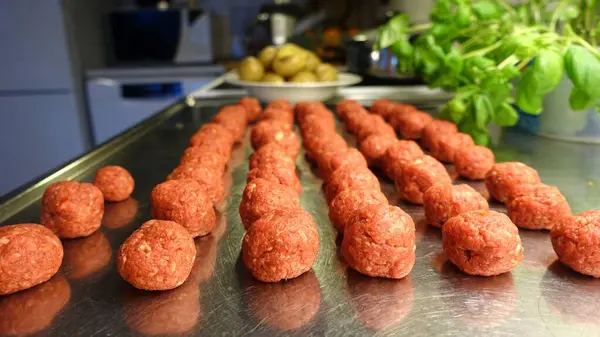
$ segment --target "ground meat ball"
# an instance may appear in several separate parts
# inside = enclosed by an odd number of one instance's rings
[[[286,99],[278,99],[272,101],[268,103],[267,108],[274,108],[281,109],[292,112],[293,114],[293,108],[289,101]]]
[[[343,234],[346,226],[349,224],[356,211],[369,205],[378,204],[388,205],[388,201],[384,194],[379,190],[368,188],[361,189],[356,189],[342,190],[331,202],[329,208],[329,218],[339,232]]]
[[[239,141],[243,137],[248,120],[246,114],[246,110],[243,106],[239,105],[229,105],[221,109],[218,114],[214,117],[213,122],[221,125],[227,129],[231,134],[235,141]]]
[[[433,120],[427,124],[423,130],[423,134],[421,139],[421,143],[426,149],[430,149],[432,147],[434,139],[439,136],[443,134],[452,134],[458,132],[457,126],[449,121],[441,120]]]
[[[505,162],[495,164],[485,177],[485,185],[491,196],[503,203],[508,201],[513,191],[522,185],[529,184],[538,184],[542,182],[536,170],[520,162]]]
[[[536,230],[544,229],[549,230],[557,223],[561,221],[563,217],[567,217],[572,215],[569,204],[561,193],[557,187],[540,184],[534,185],[523,185],[524,189],[514,193],[512,198],[506,204],[509,218],[519,227],[527,229]]]
[[[319,137],[305,136],[303,139],[303,144],[308,154],[312,157],[316,159],[321,157],[324,153],[338,150],[339,151],[344,150],[348,148],[347,143],[340,135],[334,132],[330,135],[325,137]]]
[[[332,113],[325,111],[321,110],[320,112],[316,112],[305,115],[303,119],[300,121],[300,125],[307,129],[314,129],[318,128],[324,130],[335,130],[336,123]]]
[[[370,108],[371,112],[381,116],[386,119],[388,118],[394,108],[395,104],[394,103],[384,99],[380,99],[373,102],[373,103]]]
[[[154,219],[175,221],[186,229],[192,237],[203,236],[209,234],[214,228],[216,221],[216,217],[212,203],[204,188],[194,180],[186,179],[181,180],[172,180],[164,182],[154,187],[151,193],[151,214]]]
[[[116,203],[112,203],[105,205],[105,209],[102,221],[102,223],[105,228],[114,229],[120,228],[126,226],[131,223],[135,218],[137,214],[138,210],[138,201],[131,197],[126,200]]]
[[[449,219],[464,212],[478,210],[488,210],[489,206],[487,200],[468,184],[452,185],[443,184],[435,184],[424,193],[423,201],[427,222],[434,227],[441,227]]]
[[[432,157],[426,155],[406,165],[402,171],[402,175],[394,177],[397,190],[402,198],[416,204],[423,204],[423,194],[436,183],[451,184],[452,181],[443,165]]]
[[[48,229],[38,224],[17,224],[0,227],[0,295],[6,295],[30,288],[47,281],[56,273],[61,265],[63,257],[63,248],[58,237]]]
[[[380,190],[380,184],[378,179],[368,168],[362,167],[355,167],[346,165],[346,166],[341,167],[332,173],[329,180],[326,185],[325,190],[325,195],[328,202],[331,202],[341,191],[349,189],[362,189],[366,188]]]
[[[456,132],[456,133],[445,134],[441,134],[440,136],[433,138],[432,142],[431,151],[432,156],[440,161],[449,163],[453,163],[455,159],[455,154],[459,149],[474,146],[474,142],[470,135],[463,133]]]
[[[219,153],[225,157],[229,157],[231,151],[231,147],[235,141],[230,131],[222,125],[214,123],[207,123],[200,128],[190,139],[190,146],[202,146],[208,143],[212,145],[211,147],[219,149]],[[219,148],[213,145],[221,145]]]
[[[465,273],[473,275],[491,276],[509,272],[519,264],[524,258],[523,249],[517,228],[506,215],[493,211],[483,211],[479,210],[463,213],[448,220],[442,228],[443,242],[443,248],[450,261]]]
[[[375,204],[363,208],[357,211],[345,230],[341,251],[345,259],[352,269],[369,276],[399,279],[405,277],[413,268],[415,261],[415,226],[412,218],[398,207],[382,204]]]
[[[354,111],[358,109],[364,109],[362,105],[356,101],[347,99],[342,100],[336,104],[336,111],[339,116],[344,119],[345,119],[345,115],[349,112]]]
[[[45,191],[42,200],[42,205],[41,224],[47,227],[51,230],[60,238],[74,238],[87,236],[93,233],[100,227],[104,209],[104,199],[101,191],[94,185],[87,183],[80,183],[72,181],[62,181],[51,184]]]
[[[268,165],[278,165],[283,166],[291,170],[295,170],[295,158],[291,158],[288,153],[283,150],[278,144],[274,143],[270,143],[262,147],[253,153],[250,159],[249,166],[250,170],[256,168]]]
[[[396,138],[396,133],[393,127],[389,124],[380,116],[371,114],[358,128],[356,135],[359,140],[363,140],[369,136],[374,134],[387,136],[391,138]]]
[[[239,104],[243,106],[244,107],[246,111],[246,115],[249,122],[253,122],[257,120],[259,117],[261,113],[262,109],[260,102],[255,98],[248,97],[244,97],[240,100]]]
[[[319,246],[319,238],[316,225],[311,217],[305,211],[297,210],[289,212],[277,214],[257,220],[248,230],[243,240],[242,247],[242,253],[243,261],[254,277],[263,282],[276,282],[294,278],[310,270],[317,257]]]
[[[389,147],[381,159],[382,169],[387,176],[393,179],[397,176],[400,176],[404,167],[411,162],[418,158],[424,156],[424,153],[416,142],[409,140],[397,140]]]
[[[320,113],[324,112],[332,114],[322,102],[300,102],[296,104],[295,111],[296,119],[301,125],[305,116],[315,113]]]
[[[292,111],[279,108],[268,107],[263,113],[261,117],[262,121],[269,120],[275,120],[280,122],[288,126],[292,129],[294,122],[294,116]]]
[[[381,160],[384,155],[389,148],[397,142],[397,137],[391,137],[388,135],[381,135],[373,134],[366,138],[360,142],[360,150],[366,159],[370,167],[381,166]]]
[[[254,149],[258,149],[263,146],[269,143],[277,143],[291,158],[295,158],[299,154],[300,146],[300,142],[294,131],[286,124],[278,121],[269,120],[267,121],[263,121],[259,123],[253,128],[251,136],[251,142]]]
[[[118,166],[106,166],[99,169],[96,173],[93,184],[100,189],[103,194],[104,200],[110,202],[118,202],[127,199],[133,191],[135,185],[134,180],[130,173],[125,168]]]
[[[492,151],[488,147],[476,145],[474,146],[469,146],[457,149],[454,158],[455,169],[459,175],[465,178],[473,180],[479,180],[484,179],[486,175],[492,168],[495,162],[495,157]]]
[[[212,203],[217,203],[223,200],[225,196],[225,189],[223,175],[223,171],[216,171],[192,164],[188,164],[184,165],[181,165],[176,168],[167,176],[167,180],[176,180],[189,179],[194,180],[200,184],[200,185],[205,191]]]
[[[404,113],[398,114],[394,114],[389,118],[389,122],[394,128],[405,139],[418,139],[422,137],[423,129],[433,118],[432,116],[424,112],[418,111],[408,111]]]
[[[269,165],[265,165],[258,168],[255,168],[249,171],[247,177],[247,183],[257,178],[261,178],[266,180],[272,182],[286,186],[296,191],[299,196],[302,192],[302,189],[300,181],[297,175],[295,170],[290,170],[288,167],[270,164]]]
[[[372,115],[368,113],[365,109],[361,107],[361,108],[347,112],[344,117],[344,122],[347,129],[353,134],[357,134],[362,126],[364,126],[365,121]]]
[[[552,245],[561,262],[576,271],[583,274],[592,276],[600,279],[600,211],[596,210],[590,210],[571,217],[564,218],[560,221],[552,228],[551,233]]]
[[[194,261],[196,253],[193,239],[185,228],[173,221],[150,220],[145,223],[129,237],[125,241],[119,249],[117,259],[117,269],[121,277],[136,288],[144,290],[166,290],[173,289],[183,284],[190,274]]]
[[[94,275],[105,269],[104,268],[109,265],[112,255],[112,248],[108,240],[102,231],[97,231],[88,237],[72,240],[68,240],[63,243],[64,253],[63,270],[67,270],[67,274],[70,279],[83,279]]]
[[[248,183],[242,195],[242,199],[240,204],[239,211],[240,217],[246,229],[252,226],[254,222],[266,214],[281,210],[286,210],[290,211],[300,209],[300,204],[298,196],[294,190],[288,187],[259,178],[257,178]]]
[[[323,173],[326,181],[335,170],[341,167],[348,165],[355,167],[368,167],[366,160],[362,154],[355,148],[344,148],[346,149],[337,150],[330,152],[322,153],[319,159],[318,157],[317,159],[320,167]]]
[[[224,156],[218,152],[206,151],[206,149],[202,147],[188,147],[184,152],[180,160],[180,165],[192,164],[192,165],[204,167],[208,169],[223,172],[225,168],[227,162],[229,158]]]

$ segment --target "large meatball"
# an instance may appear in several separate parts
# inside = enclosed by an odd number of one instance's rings
[[[457,149],[454,158],[455,169],[459,175],[465,178],[473,180],[480,180],[484,179],[486,175],[492,168],[495,162],[495,157],[492,151],[488,148],[484,146],[475,145],[473,146],[468,146]]]
[[[239,141],[244,135],[248,120],[246,110],[243,106],[239,105],[230,105],[222,108],[216,116],[214,117],[213,122],[221,125],[227,129],[231,134],[235,141]]]
[[[167,176],[167,180],[176,180],[189,179],[194,180],[200,184],[200,185],[205,191],[212,203],[217,203],[223,200],[225,196],[225,189],[223,175],[223,171],[215,171],[204,167],[191,164],[184,164],[186,165],[181,165],[176,168]]]
[[[144,290],[166,290],[173,289],[183,284],[190,274],[196,254],[194,240],[185,228],[173,221],[151,220],[146,222],[137,230],[131,234],[120,247],[117,258],[117,269],[121,277],[136,288]]]
[[[443,184],[436,184],[429,188],[424,194],[423,201],[427,222],[431,225],[437,227],[441,227],[448,219],[465,212],[477,210],[488,210],[489,206],[487,200],[468,184],[452,185]]]
[[[381,99],[374,101],[370,108],[370,111],[375,114],[379,115],[386,119],[388,118],[388,117],[392,112],[395,106],[395,104],[394,103],[384,99]]]
[[[263,282],[276,282],[294,278],[310,270],[317,257],[319,246],[319,237],[316,225],[311,216],[304,211],[298,209],[291,211],[268,214],[254,222],[245,235],[242,244],[242,253],[243,261],[254,277]]]
[[[299,123],[304,132],[303,134],[323,135],[325,133],[333,131],[335,132],[336,123],[332,113],[326,111],[322,111],[320,112],[316,112],[305,115]]]
[[[451,184],[452,180],[443,165],[432,157],[426,155],[406,165],[402,171],[401,175],[395,177],[395,183],[400,196],[404,199],[417,204],[423,204],[423,195],[429,188],[438,183],[447,184]]]
[[[542,184],[524,185],[513,193],[513,197],[507,201],[506,205],[509,217],[518,227],[527,229],[536,230],[544,229],[549,230],[564,218],[572,215],[570,207],[565,198],[556,187]]]
[[[214,151],[209,151],[203,147],[188,147],[184,152],[180,160],[180,165],[192,164],[192,165],[204,167],[211,170],[216,171],[224,172],[225,167],[229,157],[226,157],[219,153]]]
[[[366,159],[369,166],[381,166],[381,160],[385,153],[391,146],[397,142],[397,138],[384,135],[374,135],[369,136],[360,142],[360,150]]]
[[[388,136],[391,138],[396,138],[396,133],[393,127],[385,121],[382,116],[371,114],[367,116],[367,117],[358,128],[356,135],[359,140],[363,140],[372,135],[381,135]]]
[[[421,143],[426,149],[431,149],[435,138],[444,135],[452,134],[458,132],[457,126],[451,122],[443,120],[432,120],[424,127],[422,136]]]
[[[278,165],[269,164],[256,168],[249,171],[247,177],[247,183],[255,179],[260,178],[294,189],[299,196],[302,192],[302,187],[299,179],[295,171],[296,170],[291,170],[287,167]]]
[[[303,144],[307,152],[311,158],[316,159],[322,157],[325,153],[329,152],[340,151],[344,150],[348,148],[347,143],[342,136],[334,132],[328,136],[322,137],[313,137],[311,136],[307,137],[305,136],[303,140]]]
[[[72,181],[62,181],[51,184],[45,191],[42,200],[41,224],[49,228],[60,238],[74,238],[87,236],[93,233],[100,227],[104,209],[104,199],[101,190],[89,183],[80,183]]]
[[[328,180],[330,175],[336,170],[341,167],[348,165],[355,167],[368,167],[366,160],[359,150],[355,148],[344,148],[344,149],[328,152],[322,153],[320,158],[317,158],[320,167],[324,176],[325,180]]]
[[[463,213],[448,220],[442,228],[443,248],[450,261],[465,273],[473,275],[491,276],[509,272],[523,260],[524,256],[518,229],[506,215],[494,211],[479,210]]]
[[[280,210],[291,211],[300,209],[300,204],[298,196],[294,190],[286,186],[268,181],[260,177],[249,182],[244,190],[239,208],[240,217],[245,228],[248,229],[256,220],[265,215]]]
[[[381,158],[381,163],[384,173],[390,178],[394,179],[394,177],[402,175],[402,169],[411,162],[425,155],[424,153],[416,142],[409,140],[397,140],[387,150]]]
[[[504,203],[508,201],[513,191],[523,185],[530,184],[538,184],[542,182],[536,170],[520,162],[505,162],[495,164],[485,177],[485,184],[488,191],[492,197],[499,201]]]
[[[454,133],[442,134],[434,138],[431,142],[431,155],[440,161],[449,163],[453,163],[455,160],[455,155],[458,150],[464,148],[474,146],[474,142],[470,135],[463,133],[456,132]]]
[[[114,202],[122,201],[128,198],[134,190],[134,179],[128,171],[122,167],[118,166],[107,166],[98,170],[96,173],[93,184],[101,190],[105,201]]]
[[[287,125],[290,129],[293,128],[294,122],[294,115],[292,111],[279,108],[268,107],[261,115],[261,120],[265,121],[268,120],[274,120]]]
[[[6,295],[30,288],[47,281],[56,273],[61,265],[64,253],[59,238],[47,228],[37,224],[17,224],[0,227],[0,295]]]
[[[295,170],[295,158],[291,158],[287,152],[276,143],[270,143],[264,146],[263,146],[252,154],[250,158],[249,165],[249,169],[259,168],[268,165],[277,165],[284,166],[291,170]]]
[[[378,190],[370,188],[364,188],[360,189],[351,189],[341,191],[331,202],[329,208],[329,218],[338,231],[343,234],[346,226],[350,223],[356,211],[357,211],[364,207],[375,204],[379,204],[388,205],[388,200],[382,192]]]
[[[269,143],[277,143],[292,159],[298,156],[300,145],[299,139],[289,125],[275,120],[266,120],[257,124],[253,129],[251,135],[251,141],[253,149],[257,149]]]
[[[190,145],[196,147],[203,146],[207,148],[212,149],[227,158],[230,156],[232,144],[236,141],[230,131],[222,125],[215,123],[207,123],[200,128],[190,139]]]
[[[555,225],[551,231],[551,238],[553,247],[561,262],[576,271],[583,274],[592,276],[596,278],[600,278],[600,211],[596,210],[590,210],[574,216],[564,218]]]
[[[249,122],[253,122],[257,120],[261,114],[262,110],[261,104],[260,103],[256,98],[248,97],[244,97],[240,100],[239,104],[243,106],[244,107],[246,111],[246,115]]]
[[[192,237],[203,236],[209,234],[214,228],[216,221],[216,216],[214,211],[212,202],[207,194],[205,189],[196,181],[188,179],[172,180],[164,182],[154,187],[151,193],[151,212],[154,219],[174,221],[186,228]]]
[[[358,210],[345,229],[341,251],[345,259],[352,268],[361,273],[369,276],[399,279],[404,277],[411,271],[415,261],[415,226],[412,218],[398,207],[384,204],[374,204]]]
[[[342,190],[354,189],[371,188],[379,191],[381,187],[378,179],[368,168],[362,167],[355,167],[347,165],[339,168],[331,174],[330,178],[325,187],[325,191],[326,201],[331,202]]]
[[[389,117],[389,122],[394,128],[405,139],[418,139],[422,137],[422,134],[425,127],[433,118],[432,116],[424,112],[419,111],[415,110],[411,110],[404,113],[398,114],[394,114]]]

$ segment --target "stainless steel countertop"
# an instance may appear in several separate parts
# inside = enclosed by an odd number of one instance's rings
[[[329,221],[320,182],[302,156],[296,161],[304,189],[300,202],[318,222],[321,246],[314,270],[294,280],[276,284],[262,284],[251,277],[240,259],[241,240],[245,232],[237,214],[247,171],[247,158],[252,151],[247,140],[234,151],[226,178],[230,188],[230,196],[219,207],[219,222],[214,234],[196,240],[198,254],[193,279],[174,291],[158,293],[136,291],[119,277],[115,268],[115,252],[127,236],[149,217],[149,195],[152,187],[161,182],[176,165],[192,133],[208,120],[225,101],[196,101],[193,108],[181,102],[29,188],[0,206],[0,223],[39,222],[39,197],[48,183],[62,179],[91,180],[96,169],[107,164],[121,165],[130,170],[137,182],[132,200],[107,206],[104,224],[100,231],[85,239],[64,241],[66,256],[59,274],[43,285],[11,296],[0,297],[0,335],[37,334],[67,336],[176,335],[236,336],[241,335],[269,336],[273,335],[350,336],[380,335],[419,336],[600,336],[600,281],[574,273],[557,262],[547,232],[521,231],[526,259],[511,273],[489,278],[465,276],[449,263],[442,254],[440,231],[425,225],[422,208],[399,202],[392,183],[382,178],[384,189],[389,198],[412,215],[417,226],[417,261],[411,274],[401,281],[368,278],[348,269],[338,253],[340,240]],[[509,131],[502,134],[502,142],[495,150],[498,161],[519,160],[535,167],[545,182],[561,188],[575,212],[600,207],[600,147],[574,143],[565,143]],[[483,183],[474,183],[475,188],[486,194]]]

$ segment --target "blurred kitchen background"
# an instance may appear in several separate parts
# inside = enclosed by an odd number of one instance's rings
[[[347,46],[368,39],[364,33],[382,23],[393,13],[408,12],[414,22],[425,22],[433,0],[372,0],[303,0],[296,1],[250,0],[161,1],[147,0],[0,0],[0,114],[0,196],[15,193],[15,189],[74,159],[161,110],[182,96],[201,88],[235,65],[235,61],[258,50],[268,44],[292,41],[317,51],[320,57],[341,66],[352,63],[356,66],[361,63]]]

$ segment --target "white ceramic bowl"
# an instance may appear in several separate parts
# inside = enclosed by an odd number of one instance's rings
[[[225,81],[231,84],[243,87],[248,91],[248,95],[255,97],[264,102],[268,102],[276,99],[280,99],[284,98],[293,103],[301,101],[324,101],[333,97],[337,92],[338,88],[352,85],[360,83],[362,79],[360,76],[348,73],[340,73],[338,81],[328,82],[302,83],[289,83],[289,82],[278,84],[259,82],[244,81],[240,80],[237,72],[233,71],[225,75]]]

